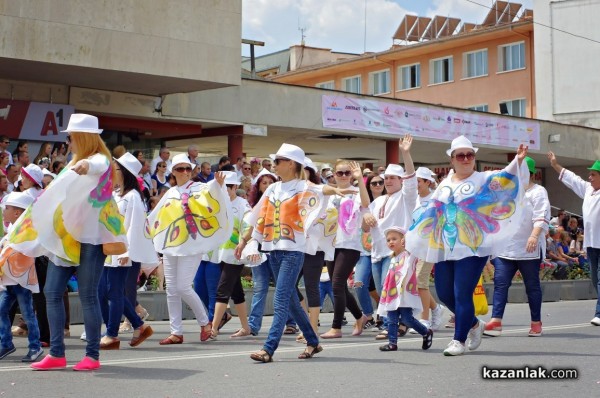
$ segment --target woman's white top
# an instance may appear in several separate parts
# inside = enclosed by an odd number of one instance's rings
[[[233,222],[233,230],[228,240],[221,245],[218,249],[210,253],[210,261],[218,264],[222,262],[229,264],[243,264],[245,261],[236,259],[234,253],[240,239],[240,236],[244,235],[248,228],[248,225],[246,224],[247,216],[251,213],[252,209],[247,200],[237,196],[231,203],[232,216]]]
[[[306,252],[307,244],[307,235],[309,228],[317,219],[324,210],[326,202],[323,193],[323,186],[311,184],[304,180],[296,179],[286,182],[280,181],[270,185],[254,208],[252,214],[249,218],[249,223],[254,226],[252,237],[262,244],[262,251],[268,251],[278,250]]]
[[[122,196],[116,192],[112,193],[117,205],[120,213],[124,218],[124,226],[127,233],[128,249],[126,253],[116,256],[106,256],[105,265],[115,267],[120,266],[118,259],[129,257],[128,261],[124,266],[131,266],[133,261],[148,264],[158,264],[158,256],[155,250],[151,239],[144,233],[147,214],[140,195],[137,191],[132,190]]]
[[[358,251],[362,251],[361,232],[360,226],[362,222],[361,201],[360,194],[356,193],[344,197],[338,196],[330,196],[329,201],[330,205],[337,209],[338,215],[338,225],[335,242],[335,248],[342,249],[349,249]]]
[[[387,246],[384,231],[393,226],[397,226],[406,230],[410,227],[412,220],[412,213],[414,209],[417,198],[417,179],[415,173],[403,178],[403,182],[402,189],[390,195],[383,195],[377,198],[370,204],[369,209],[370,213],[374,216],[377,221],[377,226],[370,228],[372,244],[371,254],[372,262],[376,262],[389,255],[389,249]]]
[[[600,223],[597,222],[600,220],[600,190],[595,191],[592,187],[590,182],[584,180],[573,172],[563,168],[559,176],[559,180],[581,198],[583,199],[582,212],[584,227],[584,247],[600,248]]]
[[[522,212],[521,224],[514,234],[510,236],[505,245],[497,254],[496,256],[512,260],[524,260],[539,259],[546,251],[546,240],[545,235],[549,228],[550,212],[550,204],[547,192],[545,188],[535,183],[531,188],[526,190],[524,204]],[[542,231],[538,238],[538,248],[529,254],[526,249],[527,241],[536,227],[541,227]]]

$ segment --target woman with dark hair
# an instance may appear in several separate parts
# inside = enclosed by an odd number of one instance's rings
[[[19,140],[17,146],[13,152],[12,154],[13,156],[18,155],[19,152],[28,152],[28,141],[24,140]]]
[[[47,158],[47,163],[49,164],[52,153],[52,145],[50,142],[46,142],[41,145],[41,146],[39,151],[36,157],[34,158],[33,163],[37,165],[39,165],[41,160],[45,158],[46,160]]]
[[[167,166],[168,168],[167,162],[163,161],[159,161],[156,166],[156,168],[153,172],[151,179],[152,186],[151,191],[151,195],[153,196],[157,195],[159,190],[163,187],[171,187],[174,181],[170,179],[171,175],[167,175],[168,173]]]
[[[365,183],[366,185],[367,192],[369,196],[369,200],[372,202],[380,196],[387,194],[383,178],[380,174],[372,173],[369,174]]]
[[[128,319],[134,330],[132,339],[128,345],[135,347],[153,334],[152,328],[146,325],[135,310],[135,295],[132,301],[124,295],[124,290],[135,289],[141,263],[157,263],[158,259],[151,242],[144,234],[146,215],[139,184],[136,176],[141,168],[140,162],[128,152],[116,160],[116,170],[114,182],[121,188],[113,194],[118,206],[120,214],[124,217],[124,225],[127,232],[128,246],[128,251],[120,255],[107,257],[100,281],[99,290],[99,296],[104,322],[107,328],[106,335],[100,340],[100,349],[119,349],[120,343],[118,337],[120,320],[123,315]],[[133,280],[134,286],[125,286],[127,282]],[[129,272],[136,277],[129,278]]]
[[[253,293],[250,313],[249,314],[248,322],[252,335],[257,335],[261,328],[270,280],[273,273],[268,259],[259,265],[251,268],[253,283]],[[254,206],[258,203],[269,186],[277,181],[277,177],[264,168],[259,174],[255,183],[252,188],[249,197],[249,205]]]

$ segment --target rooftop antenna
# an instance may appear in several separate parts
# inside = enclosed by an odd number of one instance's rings
[[[305,46],[305,36],[306,38],[305,31],[308,29],[305,27],[300,27],[300,17],[298,17],[298,29],[301,33],[301,46]]]

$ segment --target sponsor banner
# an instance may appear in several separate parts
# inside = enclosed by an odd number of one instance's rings
[[[7,100],[0,100],[0,134],[6,135],[12,139],[20,139],[34,141],[47,141],[54,142],[65,141],[66,137],[66,133],[59,133],[66,128],[70,117],[74,112],[74,107],[70,105],[41,103],[36,102]]]
[[[528,145],[530,149],[540,150],[540,126],[538,122],[527,119],[518,119],[492,116],[482,113],[481,114],[396,104],[374,100],[368,100],[328,95],[322,95],[322,115],[323,127],[330,128],[374,132],[399,136],[409,133],[416,137],[450,141],[460,135],[464,135],[475,144],[490,145],[514,149],[521,144]]]

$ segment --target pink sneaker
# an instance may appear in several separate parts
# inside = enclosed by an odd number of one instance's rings
[[[57,358],[59,357],[53,357],[50,355],[46,355],[43,360],[32,364],[29,366],[34,370],[39,370],[43,371],[50,370],[57,370],[66,368],[67,364],[65,357]]]
[[[501,335],[502,333],[502,326],[501,322],[495,321],[490,321],[486,323],[485,328],[483,332],[484,335],[493,337],[497,337]]]
[[[99,360],[95,360],[91,358],[86,356],[80,362],[76,364],[73,368],[74,371],[87,371],[96,370],[100,368],[100,364]]]
[[[531,322],[531,326],[530,330],[528,334],[529,337],[538,337],[542,336],[542,323],[540,322],[535,322],[537,323]]]

